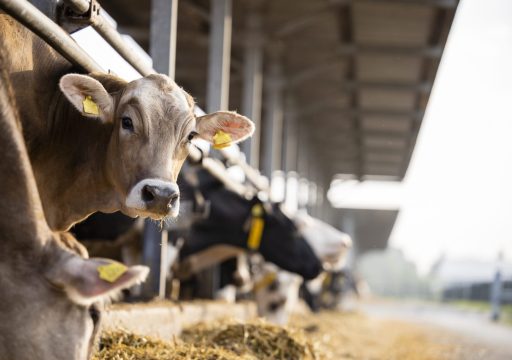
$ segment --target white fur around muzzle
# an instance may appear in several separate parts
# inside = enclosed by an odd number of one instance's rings
[[[147,207],[146,202],[142,198],[142,192],[143,188],[147,185],[152,186],[168,186],[170,187],[179,194],[179,189],[176,183],[166,181],[158,179],[145,179],[138,182],[130,191],[126,199],[125,204],[127,208],[134,211],[140,215],[148,215],[150,212]],[[179,213],[180,202],[179,197],[174,205],[175,206],[170,207],[167,216],[176,217]]]

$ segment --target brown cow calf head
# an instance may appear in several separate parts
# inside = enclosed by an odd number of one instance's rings
[[[104,170],[109,181],[116,191],[116,197],[111,205],[112,210],[120,209],[129,216],[140,216],[160,219],[177,216],[179,209],[179,190],[176,182],[178,174],[187,155],[190,142],[195,135],[213,143],[214,136],[220,134],[231,143],[242,141],[252,134],[254,126],[250,120],[234,112],[218,112],[199,117],[194,116],[194,103],[192,98],[171,79],[163,75],[151,75],[128,83],[110,75],[91,74],[91,76],[71,74],[61,77],[60,88],[67,98],[84,116],[100,119],[111,132]]]
[[[123,289],[141,282],[147,276],[149,269],[143,266],[127,267],[112,260],[96,258],[84,259],[60,247],[57,237],[63,234],[51,234],[42,248],[34,243],[38,238],[16,240],[34,241],[33,247],[25,247],[21,253],[12,254],[10,259],[0,262],[1,277],[0,306],[0,359],[32,360],[37,359],[70,360],[86,360],[90,357],[98,330],[102,304]]]

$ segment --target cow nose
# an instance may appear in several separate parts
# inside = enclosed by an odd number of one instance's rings
[[[170,186],[160,185],[148,185],[143,186],[142,193],[142,197],[143,201],[147,204],[148,208],[160,208],[164,210],[171,208],[175,205],[179,198],[179,192],[176,191],[176,189]]]

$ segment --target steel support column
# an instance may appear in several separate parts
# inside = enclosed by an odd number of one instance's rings
[[[356,261],[359,254],[358,240],[355,216],[353,212],[345,211],[342,216],[340,224],[341,226],[341,230],[351,236],[353,242],[351,251],[349,253],[347,264],[349,268],[353,268],[356,264]]]
[[[283,134],[284,132],[283,141],[283,150],[284,154],[283,159],[283,167],[286,172],[293,171],[297,171],[299,139],[298,138],[298,130],[295,101],[292,95],[288,94],[286,97],[285,106],[284,125]]]
[[[228,109],[229,91],[230,65],[231,42],[232,20],[232,0],[211,0],[210,27],[209,61],[208,68],[207,101],[207,112],[214,112],[220,110],[224,110]]]
[[[259,167],[260,138],[261,118],[262,86],[263,48],[263,40],[261,32],[261,16],[256,8],[252,10],[247,19],[246,38],[244,61],[244,74],[242,112],[245,116],[249,117],[255,124],[255,132],[252,137],[241,144],[241,147],[246,157],[248,163],[255,168]]]
[[[175,72],[177,17],[177,10],[178,0],[152,0],[151,17],[151,27],[150,50],[153,61],[153,67],[157,72],[166,74],[173,78]],[[160,299],[165,297],[166,274],[168,270],[166,265],[167,239],[167,233],[162,232],[157,223],[148,219],[145,221],[143,255],[143,263],[150,267],[151,271],[144,286],[144,296],[149,297],[158,296]]]
[[[211,0],[210,19],[209,53],[208,64],[208,73],[206,111],[209,113],[221,110],[227,110],[229,105],[229,93],[231,50],[232,20],[232,0]],[[212,298],[220,288],[220,265],[216,265],[202,272],[199,276],[200,295],[204,297]]]
[[[262,171],[270,179],[273,171],[281,169],[282,141],[283,119],[283,80],[281,60],[281,56],[282,50],[281,46],[274,46],[270,49],[269,56],[269,68],[265,84],[265,117],[263,125]]]
[[[166,74],[174,80],[175,74],[176,52],[177,17],[178,7],[178,0],[151,0],[150,53],[153,60],[153,67],[157,72]]]

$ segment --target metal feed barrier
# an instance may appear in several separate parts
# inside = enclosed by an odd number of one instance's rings
[[[86,52],[82,49],[68,33],[92,26],[105,41],[129,64],[143,76],[157,72],[149,66],[134,52],[115,28],[110,23],[106,15],[96,0],[65,0],[61,3],[56,1],[32,0],[41,8],[45,7],[45,13],[28,1],[24,0],[0,0],[0,8],[40,37],[69,61],[87,72],[102,72],[106,71]],[[250,197],[259,192],[269,193],[269,181],[255,169],[248,165],[238,148],[232,149],[224,149],[220,151],[224,159],[230,164],[239,166],[243,170],[250,185],[245,185],[231,179],[223,164],[197,148],[192,147],[189,156],[192,162],[199,163],[215,177],[224,183],[227,188],[245,197]],[[148,297],[157,294],[162,298],[165,293],[165,256],[162,252],[167,248],[167,236],[161,234],[154,223],[146,222],[143,256],[146,264],[150,266],[152,270],[148,283]],[[205,114],[199,107],[195,109],[196,114]],[[46,15],[52,15],[59,24]],[[174,69],[169,69],[170,74],[174,74]]]

